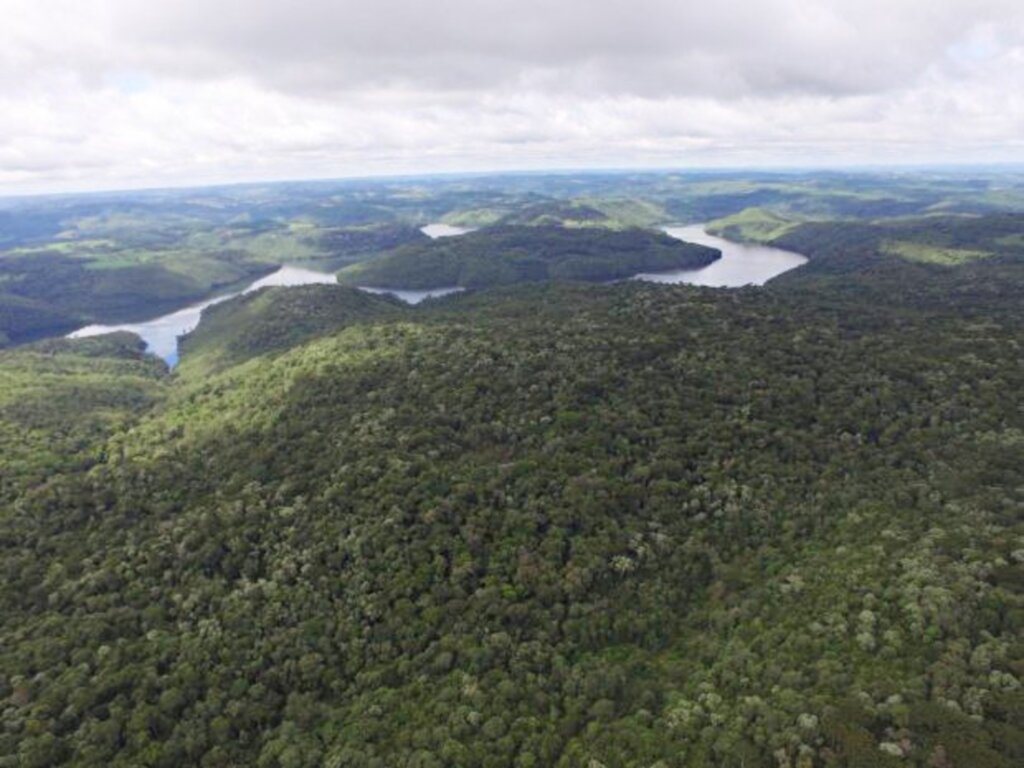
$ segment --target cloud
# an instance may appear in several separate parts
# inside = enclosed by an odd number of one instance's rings
[[[7,43],[0,51],[0,191],[400,172],[526,167],[886,162],[893,160],[933,162],[1023,160],[1024,11],[1006,0],[723,0],[701,4],[671,0],[433,0],[244,0],[7,0]]]

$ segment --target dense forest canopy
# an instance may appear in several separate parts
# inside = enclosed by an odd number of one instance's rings
[[[326,206],[301,237],[369,228],[388,242],[367,269],[406,250],[458,252],[468,238],[423,245],[413,225],[449,216],[475,217],[481,234],[579,232],[597,244],[633,231],[656,205],[670,221],[731,215],[732,235],[770,241],[807,254],[809,262],[762,287],[727,290],[630,282],[608,285],[544,281],[484,288],[411,307],[339,285],[265,289],[215,305],[181,345],[182,363],[171,373],[130,335],[35,342],[0,351],[0,766],[404,766],[696,768],[700,766],[1010,768],[1024,764],[1024,219],[993,191],[939,179],[867,183],[855,178],[690,179],[644,175],[594,176],[583,192],[563,179],[509,178],[498,195],[480,180],[393,203],[365,196],[343,217]],[[272,204],[294,216],[299,205],[283,190]],[[334,188],[295,187],[296,202]],[[900,203],[894,217],[876,218],[886,199]],[[497,224],[518,209],[524,220]]]

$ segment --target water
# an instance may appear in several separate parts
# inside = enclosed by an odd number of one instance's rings
[[[441,223],[434,223],[422,227],[420,231],[433,239],[456,236],[475,231],[472,229],[454,226]]]
[[[171,366],[177,365],[178,357],[177,341],[179,336],[186,334],[198,325],[203,309],[236,296],[270,286],[284,286],[320,283],[333,285],[337,282],[336,275],[293,266],[283,266],[277,271],[254,282],[242,291],[222,295],[148,321],[111,325],[96,324],[83,327],[69,334],[68,338],[79,338],[100,335],[117,331],[127,331],[137,334],[146,342],[148,352],[155,354],[162,358]]]
[[[722,251],[722,258],[701,269],[638,274],[633,278],[664,283],[679,283],[723,287],[738,287],[746,285],[760,285],[775,276],[805,263],[807,258],[795,253],[765,246],[736,243],[706,233],[702,225],[666,228],[664,232],[679,239],[713,247]],[[69,338],[79,338],[120,331],[129,331],[141,337],[146,343],[148,351],[159,356],[173,367],[178,361],[177,339],[197,327],[203,309],[238,295],[269,286],[288,286],[318,283],[333,284],[337,282],[334,274],[293,266],[283,266],[277,271],[254,282],[242,291],[226,294],[144,322],[109,325],[96,324],[83,327],[69,334]],[[376,294],[391,294],[410,304],[417,304],[428,298],[445,296],[464,289],[450,286],[428,290],[405,290],[364,287],[359,289]],[[421,228],[424,233],[433,238],[456,236],[473,230],[441,224],[432,224]]]
[[[360,285],[359,290],[380,295],[385,293],[399,298],[407,304],[418,304],[425,299],[431,299],[459,292],[465,289],[455,285],[444,288],[432,288],[426,291],[405,291],[394,288],[370,288],[364,285]]]
[[[685,241],[720,249],[722,257],[708,266],[699,269],[637,274],[634,278],[663,283],[683,283],[695,285],[718,287],[740,287],[748,285],[761,285],[773,277],[806,263],[806,257],[796,253],[766,246],[734,242],[706,233],[702,224],[683,227],[670,227],[663,230],[671,236]]]

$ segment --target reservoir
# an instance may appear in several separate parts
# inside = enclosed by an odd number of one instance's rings
[[[254,282],[242,291],[221,295],[182,309],[142,322],[106,325],[96,324],[86,326],[68,334],[68,338],[80,338],[121,331],[126,331],[136,334],[146,342],[147,351],[162,358],[172,367],[178,363],[178,337],[191,331],[198,325],[203,309],[234,297],[266,287],[277,286],[293,286],[311,284],[337,284],[334,272],[322,272],[302,267],[285,265],[273,273]],[[359,287],[364,291],[377,294],[390,294],[410,304],[416,304],[428,298],[443,296],[463,289],[456,287],[448,287],[429,290],[406,290],[369,288]]]
[[[420,231],[433,239],[456,236],[468,233],[475,230],[467,228],[459,227],[441,223],[432,223],[421,228]]]
[[[365,292],[379,295],[384,294],[390,294],[409,304],[415,305],[423,301],[428,298],[436,298],[459,292],[465,289],[461,287],[455,286],[423,290],[410,290],[378,288],[365,286],[359,286],[359,289]]]
[[[806,258],[796,253],[760,245],[737,243],[705,233],[702,225],[670,227],[663,231],[679,239],[719,249],[723,257],[702,269],[637,274],[633,279],[665,283],[676,283],[720,287],[739,287],[747,285],[761,285],[769,279],[805,263]],[[275,272],[254,282],[242,291],[219,296],[144,322],[109,325],[97,324],[85,326],[69,334],[69,338],[79,338],[126,330],[138,335],[146,342],[148,351],[161,357],[173,367],[178,361],[177,339],[197,327],[203,309],[238,295],[270,286],[291,286],[317,283],[336,284],[335,274],[302,267],[285,265]],[[452,286],[426,290],[407,290],[360,287],[364,291],[379,294],[391,294],[410,304],[416,304],[428,298],[444,296],[463,290]],[[421,230],[431,237],[452,237],[472,230],[442,224],[430,224]]]
[[[178,361],[177,338],[195,328],[199,321],[203,309],[236,296],[270,286],[284,286],[320,283],[336,283],[336,275],[299,267],[285,265],[275,272],[255,281],[242,291],[223,295],[205,301],[147,321],[112,325],[95,324],[86,326],[68,334],[68,338],[79,338],[100,335],[117,331],[127,331],[137,334],[146,342],[148,351],[164,359],[169,365],[174,366]]]
[[[679,227],[668,227],[663,230],[671,236],[685,241],[716,248],[722,252],[722,258],[700,269],[637,274],[634,279],[665,283],[679,283],[715,287],[740,287],[748,285],[763,285],[767,280],[806,263],[806,257],[796,253],[767,246],[734,242],[707,233],[702,224]]]

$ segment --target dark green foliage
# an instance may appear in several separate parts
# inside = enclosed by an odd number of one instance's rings
[[[898,242],[917,244],[922,250],[929,247],[947,250],[985,253],[990,258],[1024,261],[1024,214],[1004,214],[977,217],[951,216],[872,222],[818,222],[801,224],[775,240],[773,244],[806,254],[814,264],[814,272],[835,274],[864,273],[879,264],[908,261],[887,248],[888,244]]]
[[[0,332],[11,342],[30,341],[44,335],[70,331],[93,320],[141,319],[205,298],[215,288],[234,284],[274,270],[272,265],[247,262],[244,254],[224,252],[218,258],[223,271],[217,283],[186,276],[159,264],[140,264],[116,268],[99,268],[91,259],[70,257],[56,252],[41,251],[37,253],[0,256]]]
[[[316,243],[329,257],[348,258],[390,250],[402,245],[428,241],[428,237],[422,233],[418,227],[401,224],[385,224],[372,226],[325,229],[316,238]]]
[[[532,286],[473,293],[417,310],[350,306],[356,294],[328,287],[267,291],[228,305],[197,335],[165,400],[135,427],[92,438],[94,462],[53,472],[43,486],[23,486],[0,529],[5,573],[0,599],[0,695],[7,698],[0,749],[19,764],[122,765],[601,765],[1015,766],[1021,762],[1022,580],[1020,306],[965,318],[803,289],[722,291],[632,284],[601,287]],[[214,375],[188,357],[235,344],[248,356],[267,343],[274,353]],[[313,307],[314,322],[294,338],[262,335],[260,313],[298,319],[302,305]],[[953,270],[926,273],[936,293]],[[318,338],[281,352],[309,331]],[[53,349],[53,361],[82,348]],[[65,388],[80,375],[68,367]]]
[[[766,216],[789,220],[910,216],[937,212],[971,214],[1018,210],[1024,205],[1024,182],[1018,173],[967,174],[688,173],[596,173],[260,184],[215,188],[0,199],[0,294],[0,345],[21,343],[87,323],[137,320],[181,307],[285,263],[313,261],[329,269],[405,244],[423,242],[420,225],[441,220],[474,228],[496,223],[616,229],[708,220],[763,205]],[[570,270],[574,279],[613,279],[607,264],[590,262],[586,268]],[[522,278],[491,266],[472,276],[480,285]]]
[[[828,222],[801,224],[772,243],[807,255],[810,263],[776,278],[769,284],[782,291],[807,290],[814,296],[827,296],[849,301],[866,301],[915,311],[957,315],[962,318],[1016,318],[1024,299],[1024,214],[975,217],[941,217],[872,223]],[[985,257],[952,266],[909,260],[885,249],[893,239],[925,247],[937,247],[988,253]]]
[[[476,287],[549,280],[607,281],[626,278],[644,271],[700,268],[721,257],[717,250],[677,240],[662,233],[638,229],[619,230],[538,225],[526,227],[496,226],[454,238],[444,238],[417,246],[407,246],[369,261],[345,268],[339,274],[339,280],[348,284],[411,289],[451,286]]]
[[[882,766],[1015,768],[1024,763],[1024,370],[1024,282],[1013,217],[989,227],[967,220],[793,230],[812,262],[762,289],[718,290],[638,284],[503,286],[413,308],[331,286],[262,291],[213,309],[185,344],[180,372],[172,376],[130,336],[44,342],[0,355],[0,766],[560,766],[665,768]],[[902,238],[943,248],[993,249],[992,255],[955,266],[914,262],[883,250],[896,228]],[[596,176],[589,191],[614,184]]]
[[[67,333],[84,324],[81,318],[75,314],[43,301],[0,292],[0,348],[16,343]]]

